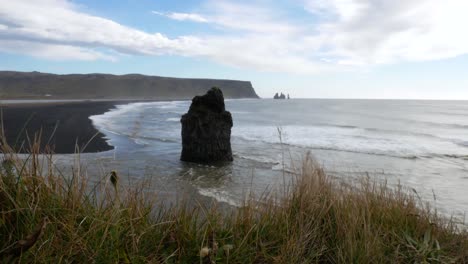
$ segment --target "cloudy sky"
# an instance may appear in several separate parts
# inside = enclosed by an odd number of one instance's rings
[[[468,23],[468,1],[464,0],[281,0],[137,0],[107,1],[81,0],[0,0],[0,70],[37,71],[57,73],[87,73],[96,72],[120,74],[129,73],[182,77],[219,78],[250,80],[261,97],[269,97],[277,91],[289,93],[294,97],[335,98],[409,98],[432,99],[468,99],[468,35],[465,30]]]

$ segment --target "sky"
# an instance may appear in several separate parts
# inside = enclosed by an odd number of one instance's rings
[[[271,97],[277,92],[289,93],[293,98],[371,98],[394,99],[449,99],[468,100],[468,37],[466,33],[468,1],[464,0],[280,0],[133,0],[108,1],[79,0],[0,0],[0,70],[37,71],[62,74],[73,73],[108,73],[117,74],[136,73],[161,76],[250,80],[260,97]]]

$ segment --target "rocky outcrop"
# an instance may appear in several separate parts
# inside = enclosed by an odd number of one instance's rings
[[[278,93],[275,94],[273,98],[276,99],[286,99],[286,97],[281,91],[281,93],[279,96]],[[289,93],[288,95],[288,100],[289,98]]]
[[[182,127],[182,147],[181,160],[184,161],[202,163],[208,163],[233,160],[231,146],[230,142],[231,130],[233,123],[231,115],[225,108],[223,93],[219,88],[213,87],[204,96],[195,96],[189,109],[188,113],[184,114],[181,119]]]

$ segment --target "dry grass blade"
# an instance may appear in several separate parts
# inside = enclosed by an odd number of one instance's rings
[[[41,222],[41,223],[37,225],[33,232],[30,234],[25,238],[14,243],[8,250],[8,248],[0,255],[5,256],[13,256],[14,258],[18,257],[23,253],[30,249],[31,247],[35,245],[37,241],[41,238],[47,225],[48,219],[47,217],[44,217]]]

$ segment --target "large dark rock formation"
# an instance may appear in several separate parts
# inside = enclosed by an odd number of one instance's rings
[[[223,93],[219,88],[213,87],[204,96],[194,96],[188,113],[184,114],[181,119],[182,127],[182,147],[183,147],[180,160],[185,161],[201,163],[207,163],[223,161],[233,161],[230,139],[231,131],[233,124],[230,112],[225,111],[225,107]]]

